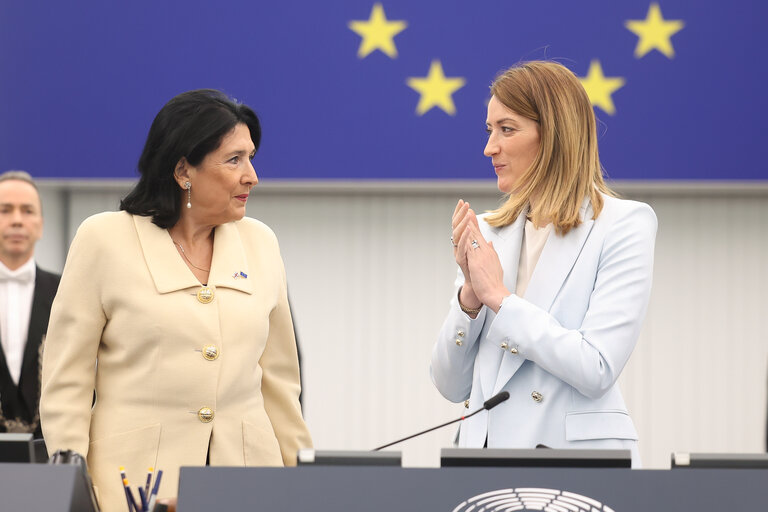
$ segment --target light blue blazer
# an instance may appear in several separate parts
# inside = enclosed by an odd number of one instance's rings
[[[442,395],[452,402],[468,401],[467,407],[474,412],[485,400],[505,389],[511,398],[490,411],[480,413],[461,424],[459,447],[482,447],[486,441],[489,448],[533,448],[540,444],[553,448],[626,448],[633,451],[633,466],[639,466],[637,434],[616,382],[638,339],[650,294],[657,219],[652,209],[643,203],[604,196],[604,209],[595,221],[589,199],[581,207],[582,223],[564,236],[551,232],[523,297],[507,296],[497,314],[485,306],[474,320],[460,310],[456,295],[464,280],[460,270],[448,313],[432,353],[431,372],[433,382]],[[492,241],[501,261],[506,289],[514,292],[526,216],[524,211],[511,225],[495,229],[479,218],[482,235]]]

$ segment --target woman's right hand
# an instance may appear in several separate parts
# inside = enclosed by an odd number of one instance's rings
[[[467,258],[467,243],[462,243],[462,238],[465,233],[467,226],[471,223],[479,230],[479,228],[476,216],[469,203],[460,199],[457,204],[452,217],[452,231],[453,249],[455,260],[461,269],[465,279],[461,292],[460,301],[466,306],[474,308],[480,303],[473,291]]]

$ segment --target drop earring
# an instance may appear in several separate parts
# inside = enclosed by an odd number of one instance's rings
[[[185,182],[185,187],[187,191],[188,195],[188,198],[186,206],[188,209],[191,208],[191,183],[188,181]]]

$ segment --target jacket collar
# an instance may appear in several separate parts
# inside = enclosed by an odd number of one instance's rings
[[[574,265],[594,224],[591,203],[588,197],[582,203],[580,210],[581,223],[564,236],[558,234],[553,230],[547,240],[532,275],[524,299],[548,312],[558,293]]]
[[[489,227],[490,231],[497,237],[503,240],[514,240],[521,241],[522,234],[529,209],[529,206],[526,205],[516,219],[510,224],[500,227]]]
[[[200,287],[201,284],[187,266],[176,249],[168,231],[153,224],[150,217],[134,215],[133,218],[141,248],[148,268],[158,292],[162,294],[193,287]],[[214,243],[210,274],[207,285],[213,287],[225,287],[238,290],[249,294],[253,293],[252,279],[242,277],[239,273],[249,274],[246,256],[238,228],[234,222],[216,226],[214,233]],[[232,277],[238,273],[238,278]]]
[[[497,252],[502,266],[504,279],[503,280],[505,287],[509,290],[514,291],[516,287],[517,275],[521,250],[523,234],[528,211],[527,205],[511,224],[497,228],[493,227],[489,227],[490,234],[487,238],[488,241],[494,241],[494,247]],[[495,243],[498,241],[503,241],[503,243]]]

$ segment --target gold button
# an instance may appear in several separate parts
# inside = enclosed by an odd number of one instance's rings
[[[455,342],[457,346],[462,346],[462,340],[458,339],[456,339]]]
[[[466,336],[465,335],[465,332],[461,330],[458,330],[457,332],[457,336],[462,337]]]
[[[533,391],[531,394],[532,398],[535,402],[541,402],[543,399],[543,395],[537,391]]]
[[[219,356],[219,351],[216,345],[210,344],[212,345],[205,345],[202,350],[203,357],[208,361],[212,361],[216,360]]]
[[[469,408],[470,401],[469,400],[465,400],[464,402],[464,406],[465,408]]]
[[[518,354],[518,349],[516,347],[512,347],[511,349],[510,347],[510,352],[513,354]]]
[[[504,343],[501,343],[501,347],[504,351],[505,350],[508,348],[508,344],[506,342],[502,342]]]
[[[212,421],[214,417],[214,413],[212,409],[207,407],[204,407],[198,410],[198,417],[200,421],[204,423],[208,423]]]
[[[213,301],[214,297],[214,290],[206,286],[199,289],[197,293],[197,298],[199,302],[203,304],[207,304]]]

